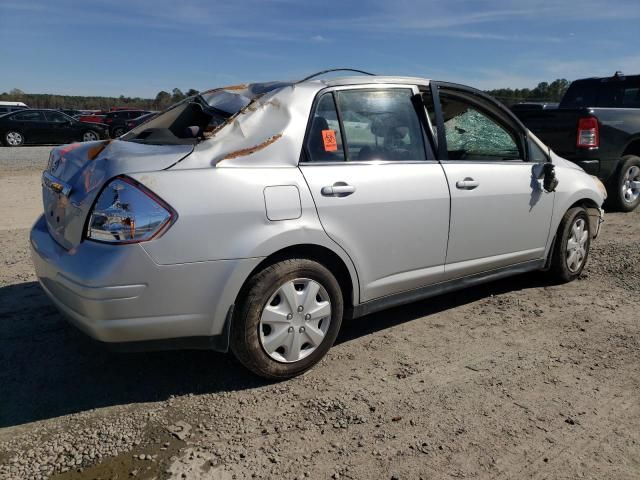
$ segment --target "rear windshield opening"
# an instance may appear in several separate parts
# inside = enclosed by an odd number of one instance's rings
[[[152,119],[136,127],[122,137],[121,140],[152,144],[194,144],[210,135],[214,131],[232,117],[248,106],[254,100],[267,93],[292,84],[280,82],[267,82],[250,84],[211,90],[187,99],[171,107]]]
[[[121,138],[127,141],[152,144],[194,144],[203,135],[209,124],[215,121],[214,116],[205,110],[199,102],[190,99],[171,108],[149,121],[137,126]],[[219,118],[220,124],[225,119]]]

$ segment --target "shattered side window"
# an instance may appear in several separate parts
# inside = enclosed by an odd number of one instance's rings
[[[441,99],[449,160],[487,160],[492,161],[515,160],[522,160],[516,134],[491,117],[474,106],[461,99],[443,95]]]

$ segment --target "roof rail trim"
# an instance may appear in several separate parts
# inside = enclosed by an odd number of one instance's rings
[[[371,76],[375,76],[375,74],[361,70],[349,68],[336,68],[332,69],[329,69],[317,72],[302,79],[296,82],[296,84],[304,82],[316,77],[329,73],[339,71],[348,71],[352,72],[359,73]]]

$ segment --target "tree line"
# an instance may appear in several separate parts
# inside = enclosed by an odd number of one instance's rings
[[[17,88],[7,92],[0,93],[0,101],[9,101],[22,102],[33,108],[38,108],[92,110],[108,110],[112,107],[128,107],[132,109],[153,110],[162,110],[185,98],[199,93],[199,91],[191,88],[184,92],[178,88],[174,88],[171,92],[161,91],[153,98],[130,97],[122,95],[118,97],[94,96],[78,96],[47,94],[39,94],[27,93]]]
[[[563,79],[557,79],[550,83],[544,82],[539,83],[535,88],[531,89],[528,88],[518,89],[505,88],[492,90],[485,92],[496,98],[508,106],[518,103],[527,101],[544,102],[559,102],[564,95],[570,84],[569,80]]]
[[[19,89],[15,89],[0,94],[0,101],[12,101],[23,102],[33,108],[43,108],[92,109],[108,110],[112,107],[129,107],[133,109],[156,110],[162,110],[173,104],[200,92],[191,88],[184,92],[178,88],[173,88],[171,92],[161,91],[153,98],[127,97],[123,95],[116,97],[90,96],[76,96],[45,94],[36,94],[26,93]],[[490,90],[486,92],[509,106],[524,101],[559,102],[571,82],[565,79],[557,79],[550,83],[542,82],[532,89],[527,88],[517,89],[506,88]]]

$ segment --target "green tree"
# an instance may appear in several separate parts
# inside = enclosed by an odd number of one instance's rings
[[[499,100],[508,106],[525,101],[548,102],[560,102],[570,84],[569,80],[563,79],[556,79],[550,84],[546,82],[541,82],[533,89],[524,88],[520,89],[503,88],[491,90],[486,92]]]
[[[174,88],[172,91],[173,94],[171,99],[173,103],[179,102],[185,98],[185,94],[178,88]]]
[[[171,94],[165,91],[160,91],[156,96],[154,103],[154,109],[162,110],[166,108],[171,104],[172,98]]]

